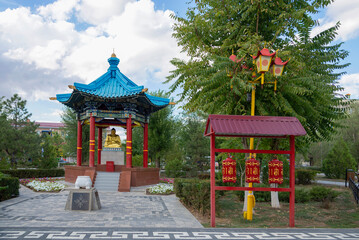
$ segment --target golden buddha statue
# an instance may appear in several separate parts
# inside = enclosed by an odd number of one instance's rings
[[[120,136],[116,134],[116,131],[113,127],[110,135],[107,135],[104,146],[106,148],[121,148],[121,141]]]

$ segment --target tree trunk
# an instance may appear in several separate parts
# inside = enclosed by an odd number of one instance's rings
[[[279,201],[278,192],[271,191],[271,206],[274,208],[280,208],[280,204]],[[278,186],[278,184],[274,183],[270,184],[270,187],[273,188],[277,188]]]
[[[156,160],[156,168],[160,168],[160,158],[159,158],[157,159]]]

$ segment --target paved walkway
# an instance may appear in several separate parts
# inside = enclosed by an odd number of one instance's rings
[[[157,227],[202,228],[202,226],[197,220],[179,201],[175,195],[162,196],[156,195],[145,195],[145,188],[133,188],[132,192],[125,193],[113,192],[99,192],[102,209],[97,211],[64,211],[68,193],[67,191],[56,193],[36,193],[22,186],[21,185],[20,196],[0,203],[0,226],[3,227]]]

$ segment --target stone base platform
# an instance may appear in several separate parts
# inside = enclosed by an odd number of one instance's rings
[[[135,187],[155,184],[159,184],[159,168],[148,168],[138,167],[128,168],[124,165],[115,165],[115,172],[121,172],[119,186],[123,186],[121,191],[129,191],[131,187]],[[96,171],[106,171],[106,164],[102,164],[94,167],[82,166],[65,166],[65,181],[68,182],[75,183],[77,176],[90,176],[93,183],[96,181]]]

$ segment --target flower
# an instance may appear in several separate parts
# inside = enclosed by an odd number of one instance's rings
[[[148,192],[152,194],[170,194],[174,192],[173,185],[171,184],[167,184],[161,183],[159,184],[158,184],[152,187],[148,188]]]
[[[59,191],[63,190],[66,186],[63,184],[62,183],[43,180],[33,180],[29,182],[25,185],[37,191],[47,191],[45,192],[54,191]]]

